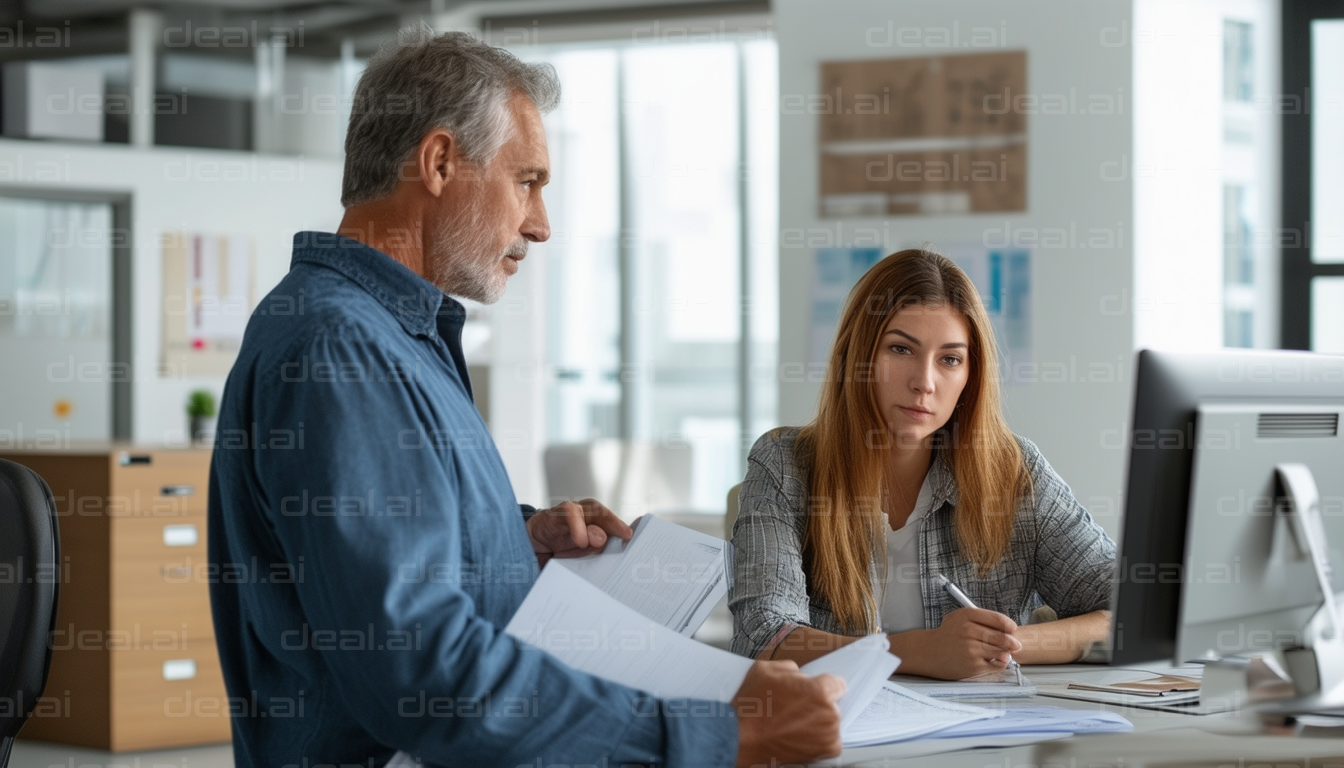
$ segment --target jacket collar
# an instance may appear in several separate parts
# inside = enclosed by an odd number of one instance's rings
[[[958,491],[949,458],[949,453],[945,448],[934,451],[933,460],[928,473],[927,480],[930,486],[932,501],[931,509],[939,511],[947,502],[954,506],[958,503]]]

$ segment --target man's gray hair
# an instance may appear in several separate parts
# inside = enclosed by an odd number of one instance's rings
[[[528,97],[543,114],[559,102],[560,86],[554,68],[547,64],[526,64],[507,51],[460,32],[437,34],[424,23],[401,30],[395,43],[387,44],[371,59],[356,88],[346,141],[341,203],[345,208],[381,199],[393,191],[401,177],[401,166],[413,157],[423,137],[434,128],[443,128],[453,135],[466,159],[479,166],[489,162],[509,138],[512,125],[507,103],[516,93]]]

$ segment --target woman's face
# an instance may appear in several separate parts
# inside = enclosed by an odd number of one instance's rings
[[[885,327],[874,362],[878,402],[889,429],[896,437],[896,446],[915,447],[949,421],[971,373],[969,353],[970,331],[967,319],[953,307],[946,305],[913,304],[893,314]]]

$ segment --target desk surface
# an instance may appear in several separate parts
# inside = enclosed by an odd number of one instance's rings
[[[942,749],[980,740],[961,740],[940,746],[935,739],[847,750],[833,765],[891,767],[910,765],[936,765],[940,768],[1034,768],[1039,766],[1141,768],[1145,766],[1245,766],[1257,762],[1283,767],[1299,766],[1344,768],[1344,728],[1312,729],[1299,736],[1270,735],[1262,732],[1255,717],[1237,713],[1191,715],[1076,700],[1040,696],[1030,699],[966,702],[990,707],[1048,706],[1116,712],[1130,720],[1136,729],[1131,733],[1088,735],[1010,746],[965,748],[949,753]],[[1025,668],[1029,678],[1042,682],[1063,679],[1084,680],[1115,672],[1117,668],[1088,665]],[[1172,670],[1154,667],[1152,672],[1164,673]]]

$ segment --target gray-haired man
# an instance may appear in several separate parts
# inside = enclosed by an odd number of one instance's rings
[[[284,564],[295,578],[222,579],[211,585],[216,633],[232,707],[236,764],[242,766],[383,765],[400,749],[427,763],[480,766],[650,763],[705,766],[804,760],[838,753],[838,678],[803,676],[792,663],[757,662],[730,708],[699,702],[651,702],[639,692],[571,670],[547,654],[525,650],[501,632],[546,559],[594,551],[612,535],[629,538],[629,528],[598,502],[570,503],[539,512],[516,502],[499,457],[474,407],[460,344],[464,309],[445,293],[487,302],[498,299],[532,243],[550,237],[541,193],[550,173],[541,114],[559,100],[555,74],[463,35],[412,30],[371,61],[359,84],[348,136],[342,200],[347,209],[338,234],[300,233],[290,272],[254,314],[224,394],[210,488],[210,559],[221,575],[248,563]],[[297,433],[305,438],[277,445],[269,436]]]

